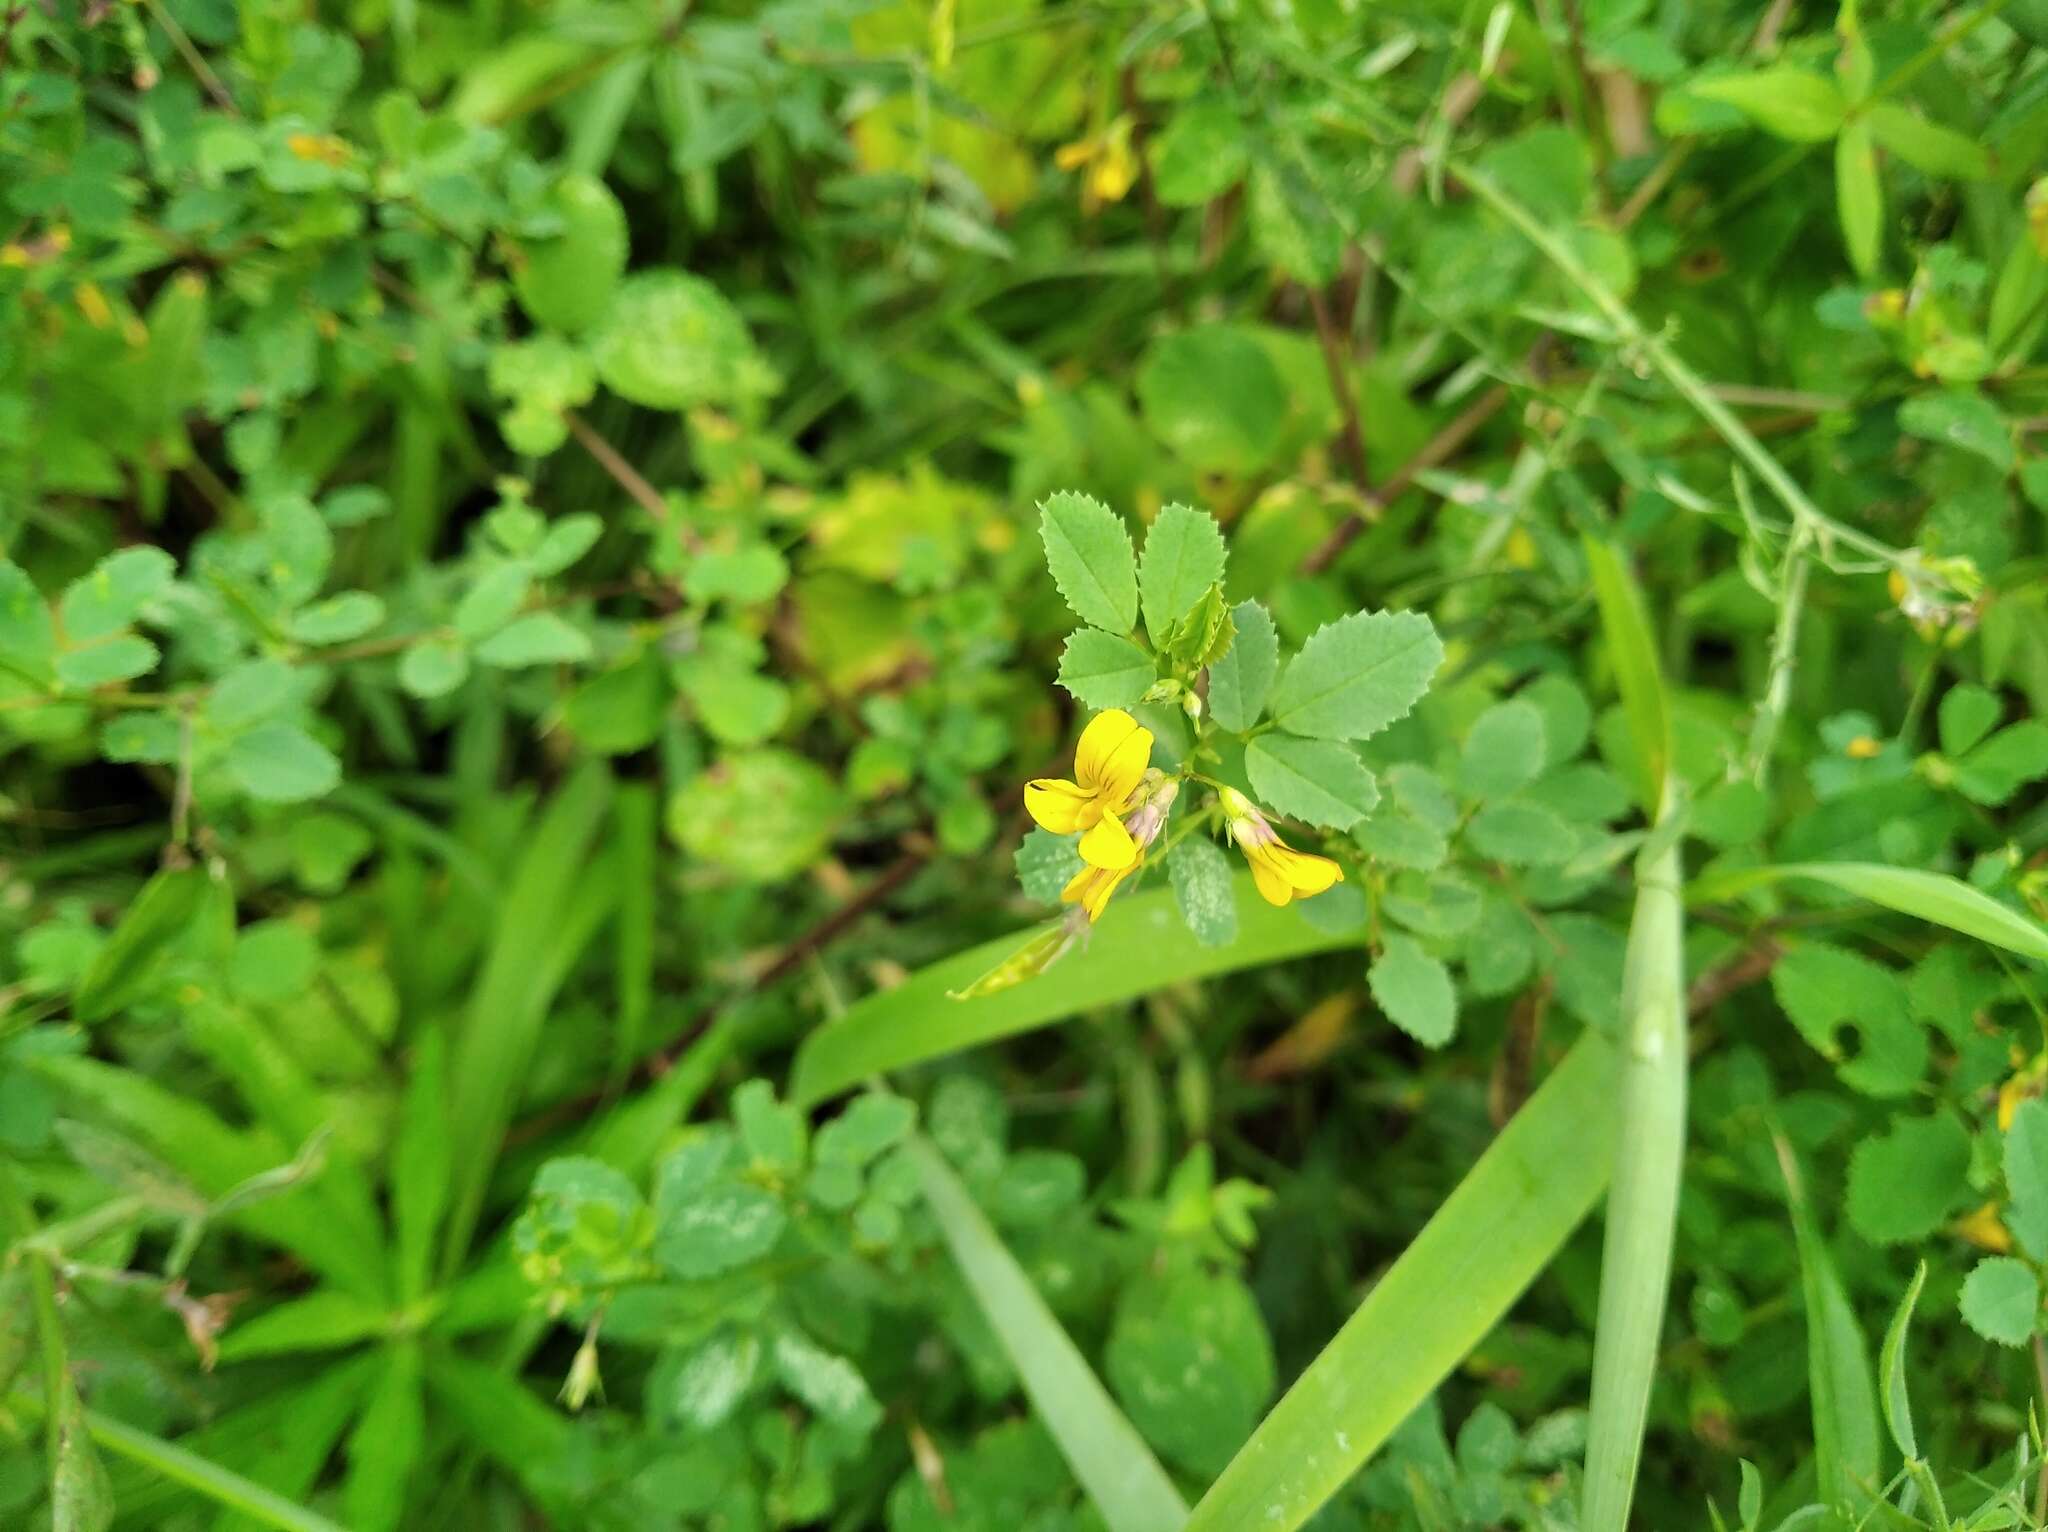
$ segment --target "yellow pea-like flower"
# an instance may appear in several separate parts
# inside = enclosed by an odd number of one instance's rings
[[[1129,864],[1115,869],[1086,865],[1062,888],[1061,903],[1081,905],[1091,923],[1098,919],[1119,885],[1143,866],[1144,857],[1141,851]]]
[[[1135,794],[1132,810],[1122,826],[1133,841],[1134,855],[1128,863],[1114,868],[1087,864],[1062,888],[1061,902],[1081,905],[1091,924],[1098,919],[1122,882],[1144,866],[1148,850],[1163,830],[1179,786],[1156,771],[1149,771]]]
[[[1125,711],[1113,709],[1098,714],[1085,729],[1077,746],[1074,779],[1035,779],[1025,786],[1025,807],[1037,824],[1055,834],[1084,832],[1078,849],[1090,868],[1130,870],[1138,860],[1138,845],[1120,818],[1130,806],[1148,765],[1154,736]]]
[[[1259,894],[1272,906],[1285,906],[1295,898],[1314,897],[1343,879],[1342,867],[1330,858],[1296,850],[1285,843],[1257,807],[1235,790],[1224,786],[1219,794],[1225,813],[1228,835],[1248,859]]]

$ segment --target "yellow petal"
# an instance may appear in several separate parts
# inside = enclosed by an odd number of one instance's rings
[[[1027,811],[1037,824],[1054,834],[1069,834],[1092,825],[1102,810],[1095,794],[1076,784],[1062,779],[1037,779],[1026,784],[1023,800]]]
[[[1113,870],[1096,867],[1085,867],[1068,882],[1061,894],[1062,903],[1081,903],[1092,923],[1099,918],[1118,886],[1142,864],[1142,857],[1138,857],[1127,867]]]
[[[1290,903],[1294,894],[1293,885],[1274,863],[1270,855],[1273,848],[1269,846],[1246,846],[1245,849],[1258,892],[1271,905],[1283,907]]]
[[[1094,867],[1115,870],[1129,867],[1136,859],[1138,851],[1135,841],[1121,821],[1112,813],[1103,813],[1094,826],[1080,839],[1079,850],[1084,861]]]
[[[1080,784],[1100,795],[1111,812],[1119,812],[1136,789],[1149,763],[1154,736],[1126,712],[1112,709],[1098,715],[1084,731],[1076,752],[1076,777]]]
[[[1306,897],[1325,891],[1343,877],[1341,867],[1332,859],[1318,855],[1299,852],[1280,843],[1271,848],[1276,867],[1299,895]]]
[[[1110,709],[1097,714],[1084,729],[1076,748],[1075,779],[1082,788],[1092,792],[1100,792],[1108,769],[1117,753],[1135,735],[1145,735],[1149,743],[1149,735],[1130,714],[1120,709]]]

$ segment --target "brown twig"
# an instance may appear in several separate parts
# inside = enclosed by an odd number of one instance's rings
[[[1687,1013],[1692,1018],[1700,1017],[1733,994],[1767,977],[1783,954],[1784,949],[1770,936],[1762,936],[1742,951],[1701,975],[1688,990]]]
[[[1511,394],[1506,384],[1496,384],[1450,421],[1376,489],[1368,491],[1368,510],[1348,516],[1328,537],[1305,557],[1299,571],[1311,576],[1326,569],[1364,529],[1370,516],[1406,489],[1418,474],[1444,463],[1506,404]]]
[[[607,439],[574,410],[565,408],[561,412],[561,418],[579,443],[610,477],[673,537],[685,553],[696,552],[695,537],[677,518],[662,495]]]
[[[1322,289],[1312,285],[1306,289],[1333,394],[1342,414],[1340,440],[1357,488],[1371,500],[1373,496],[1361,415],[1350,377],[1346,347]]]

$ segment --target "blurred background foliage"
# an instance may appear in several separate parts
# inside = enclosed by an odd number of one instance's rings
[[[0,1522],[73,1528],[299,1526],[252,1485],[350,1528],[1097,1527],[944,1253],[905,1146],[921,1120],[1182,1486],[1198,1495],[1581,1026],[1613,1026],[1631,852],[1626,752],[1577,529],[1602,524],[1632,551],[1664,649],[1695,872],[1838,858],[1953,871],[2017,909],[2038,909],[2048,759],[2048,368],[2048,6],[1552,0],[1461,5],[792,0],[772,4],[18,0],[0,13],[0,1175],[12,1253],[0,1284]],[[1642,1492],[1646,1525],[1770,1524],[1814,1496],[1803,1264],[1829,1263],[1872,1341],[1925,1256],[1911,1387],[1959,1516],[2028,1468],[2048,1179],[2042,970],[1836,901],[1704,898],[1690,938],[1698,1063],[1673,1304]],[[1359,605],[1429,611],[1451,653],[1431,698],[1369,757],[1395,787],[1352,837],[1360,873],[1323,914],[1337,951],[1103,1010],[1070,1030],[911,1071],[814,1132],[772,1092],[796,1040],[875,986],[1043,914],[1048,869],[1019,864],[1018,784],[1062,761],[1076,709],[1052,684],[1067,620],[1042,569],[1035,502],[1076,487],[1146,524],[1170,501],[1213,509],[1231,538],[1229,597],[1266,602],[1287,648]],[[1315,1525],[1328,1528],[1569,1527],[1600,1245],[1593,1228]],[[1776,503],[1644,347],[1651,336],[1804,485],[1813,516]],[[1543,780],[1486,830],[1486,765],[1533,741]],[[1826,1245],[1795,1253],[1781,1163],[1805,1163]]]

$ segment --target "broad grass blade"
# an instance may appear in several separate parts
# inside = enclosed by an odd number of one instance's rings
[[[1333,935],[1314,928],[1292,907],[1276,909],[1257,897],[1247,874],[1234,881],[1240,923],[1238,940],[1223,948],[1204,948],[1193,938],[1176,909],[1171,891],[1162,889],[1113,902],[1079,950],[1070,953],[1044,974],[1002,991],[963,1001],[947,997],[985,974],[1020,946],[1022,934],[996,939],[923,970],[893,989],[870,996],[805,1041],[795,1063],[788,1096],[799,1105],[810,1106],[882,1072],[938,1057],[1064,1019],[1079,1011],[1138,997],[1169,984],[1254,967],[1357,942],[1356,933]]]
[[[1694,903],[1724,899],[1758,886],[1789,879],[1807,879],[1825,883],[1872,902],[2038,960],[2048,961],[2048,929],[1960,880],[1948,875],[1879,864],[1842,862],[1784,864],[1744,869],[1699,880],[1687,890]]]
[[[1500,1134],[1342,1329],[1284,1396],[1195,1508],[1186,1532],[1290,1532],[1306,1523],[1501,1319],[1579,1225],[1607,1185],[1614,1159],[1619,1112],[1617,1051],[1603,1036],[1588,1033]]]

